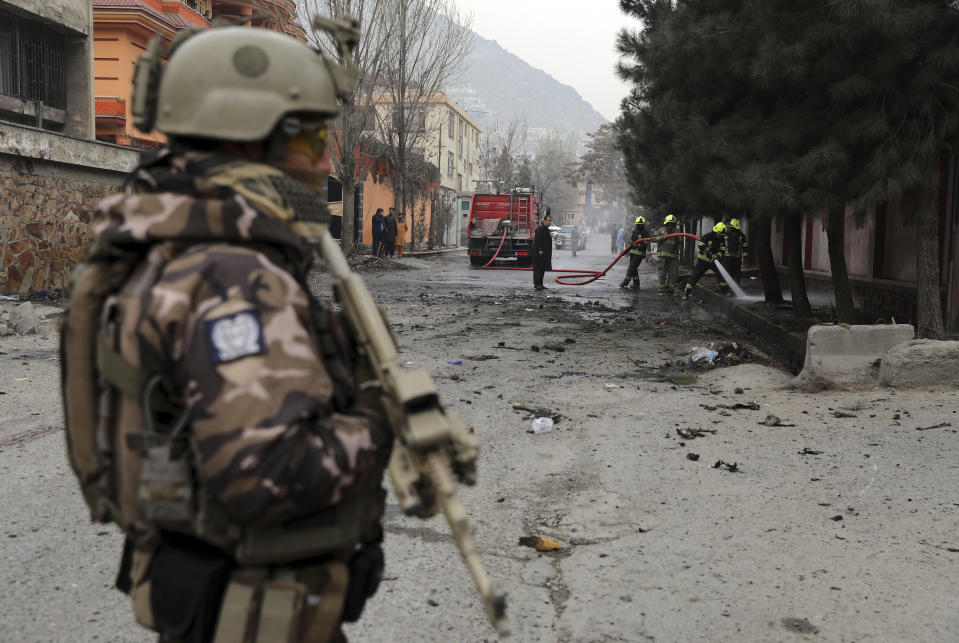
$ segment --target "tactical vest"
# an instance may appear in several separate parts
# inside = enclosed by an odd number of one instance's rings
[[[94,522],[116,522],[137,544],[138,549],[149,550],[162,530],[188,534],[228,552],[240,565],[289,562],[351,550],[358,544],[380,538],[379,515],[374,508],[382,506],[383,497],[353,498],[305,522],[263,526],[239,526],[230,523],[205,492],[195,469],[186,404],[173,397],[169,371],[161,364],[143,364],[137,348],[121,341],[124,334],[131,337],[142,296],[154,286],[167,263],[188,248],[189,244],[166,241],[149,245],[146,255],[109,246],[100,239],[73,275],[61,338],[61,366],[68,455]],[[316,348],[338,389],[335,395],[340,405],[348,406],[353,392],[353,369],[349,362],[351,347],[333,311],[314,300],[311,329]],[[255,184],[268,185],[283,173],[258,165],[263,176],[252,176],[249,168],[226,177],[215,177],[221,185],[231,183],[244,196],[253,191],[257,208],[271,207],[271,202]]]

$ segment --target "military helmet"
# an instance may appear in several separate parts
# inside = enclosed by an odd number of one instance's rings
[[[728,225],[733,228],[737,230],[741,229],[740,228],[740,220],[737,218],[731,218]]]
[[[258,28],[231,26],[200,31],[172,43],[168,63],[162,67],[157,59],[138,64],[134,94],[134,116],[139,118],[137,125],[142,131],[157,130],[175,137],[194,137],[242,141],[264,140],[285,116],[295,115],[304,120],[322,121],[340,112],[339,99],[349,98],[355,86],[355,78],[344,68],[327,61],[323,55],[290,36]]]
[[[726,234],[727,230],[726,229],[726,225],[721,221],[716,223],[713,227],[713,232],[720,234]]]
[[[665,219],[664,221],[664,225],[675,224],[677,223],[677,219],[675,215],[671,214],[668,214]]]
[[[635,219],[635,224],[638,225],[645,225],[646,221],[645,217],[639,216]]]

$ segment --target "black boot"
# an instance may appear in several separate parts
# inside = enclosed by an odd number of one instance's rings
[[[630,286],[631,289],[639,289],[640,287],[639,280],[638,278],[634,278],[632,279],[632,283]]]
[[[630,278],[625,278],[619,285],[620,288],[625,288],[629,285],[630,281]]]

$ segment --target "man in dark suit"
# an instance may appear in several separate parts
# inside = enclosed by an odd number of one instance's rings
[[[551,262],[552,238],[549,227],[553,222],[548,208],[541,222],[534,232],[533,247],[533,271],[534,289],[539,290],[547,289],[543,284],[544,273],[548,270],[552,270]]]

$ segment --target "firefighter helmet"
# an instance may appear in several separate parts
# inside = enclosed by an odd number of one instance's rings
[[[676,216],[672,214],[668,214],[665,218],[664,223],[664,225],[676,224],[677,220]]]
[[[713,226],[713,232],[720,234],[726,234],[726,225],[720,221]]]
[[[737,218],[732,218],[729,222],[729,226],[737,230],[741,229],[740,228],[740,220]]]
[[[638,216],[635,220],[635,224],[638,225],[645,225],[646,221],[644,217],[640,216]]]

